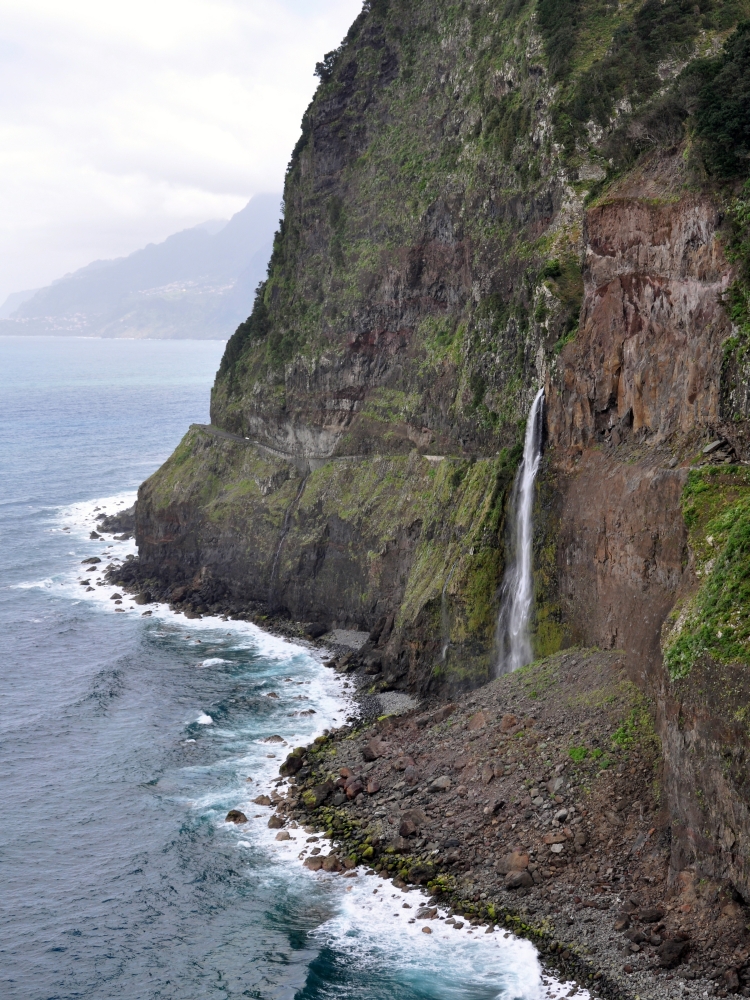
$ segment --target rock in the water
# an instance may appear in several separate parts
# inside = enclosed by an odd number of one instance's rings
[[[280,841],[288,841],[292,839],[290,833],[287,831],[283,830],[276,834],[275,840]]]
[[[113,593],[115,594],[110,595],[110,600],[122,600],[122,594],[118,593]]]
[[[325,872],[335,872],[342,871],[343,867],[337,856],[333,854],[330,854],[324,858],[322,867]]]
[[[427,934],[431,934],[432,932],[431,928],[427,926],[423,926],[425,927],[422,927],[422,932]]]
[[[306,858],[303,865],[312,871],[320,871],[323,867],[323,858],[319,856]]]
[[[291,776],[297,773],[303,767],[305,752],[304,748],[296,748],[286,759],[280,768],[279,773],[283,776]],[[272,739],[275,741],[275,737]]]
[[[144,605],[152,603],[153,599],[151,594],[149,591],[145,591],[138,594],[134,599],[135,604],[140,605]]]
[[[101,558],[95,556],[91,557],[82,560],[82,565],[93,565],[101,563]]]
[[[284,821],[281,817],[275,814],[269,818],[268,825],[269,829],[281,829],[284,825]]]
[[[229,811],[225,819],[226,822],[237,824],[243,824],[248,821],[246,815],[239,810],[234,809]]]
[[[270,798],[266,795],[260,795],[253,800],[254,804],[261,806],[270,806],[272,803]]]

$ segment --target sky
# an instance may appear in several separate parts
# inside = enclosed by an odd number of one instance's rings
[[[281,191],[285,169],[299,133],[301,117],[318,84],[312,72],[324,53],[338,45],[362,6],[359,0],[67,0],[2,0],[0,7],[0,304],[12,292],[39,287],[94,260],[121,256],[199,222],[230,217],[255,193]]]

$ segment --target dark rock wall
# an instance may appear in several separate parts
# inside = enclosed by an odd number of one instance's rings
[[[740,673],[706,660],[687,683],[667,676],[660,647],[665,618],[697,585],[681,502],[689,468],[716,434],[728,438],[736,458],[747,458],[744,370],[736,360],[728,370],[721,350],[732,328],[721,298],[733,278],[722,248],[722,199],[711,183],[691,169],[685,146],[649,153],[583,208],[602,169],[580,150],[567,162],[552,137],[554,92],[533,18],[523,4],[503,18],[491,5],[376,4],[360,18],[308,111],[287,179],[284,222],[253,315],[231,340],[214,388],[211,429],[193,428],[164,467],[140,488],[137,516],[141,579],[172,600],[240,608],[257,601],[302,619],[374,629],[393,682],[420,691],[474,686],[492,676],[494,629],[504,562],[505,511],[527,408],[539,383],[546,386],[546,457],[537,522],[537,651],[549,653],[572,641],[624,650],[630,675],[656,704],[666,766],[663,793],[674,815],[675,866],[706,865],[750,894],[743,853],[750,833],[745,804],[745,691]]]

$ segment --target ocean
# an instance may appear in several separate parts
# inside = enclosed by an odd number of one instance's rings
[[[264,633],[250,624],[208,618],[188,620],[159,605],[150,616],[126,598],[117,612],[112,589],[83,571],[86,557],[121,558],[134,551],[134,542],[90,539],[97,513],[111,513],[132,503],[138,485],[170,454],[191,422],[207,422],[209,390],[224,347],[222,343],[0,337],[0,697],[0,791],[0,995],[6,1000],[189,1000],[250,997],[265,1000],[535,1000],[566,995],[571,987],[544,976],[532,945],[506,933],[448,929],[435,920],[432,936],[410,923],[402,902],[417,898],[361,871],[356,878],[310,873],[299,859],[311,834],[297,828],[286,842],[266,827],[270,810],[253,805],[253,797],[268,791],[289,748],[309,741],[329,726],[341,724],[352,709],[339,678],[320,664],[320,653]],[[243,809],[250,821],[238,827],[223,821],[229,808]]]

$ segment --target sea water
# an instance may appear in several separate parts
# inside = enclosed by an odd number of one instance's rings
[[[339,679],[321,665],[319,652],[265,634],[252,625],[207,618],[189,621],[158,605],[148,617],[126,597],[117,612],[111,589],[81,563],[94,554],[106,562],[134,551],[133,542],[89,539],[98,512],[112,513],[132,503],[137,485],[160,465],[193,421],[207,421],[209,390],[224,346],[218,343],[0,337],[0,808],[0,995],[7,1000],[266,998],[392,1000],[527,1000],[568,994],[570,987],[543,976],[533,946],[502,932],[456,931],[433,920],[431,936],[409,921],[419,897],[362,872],[353,878],[308,872],[300,858],[315,845],[302,828],[280,843],[267,825],[269,810],[251,801],[269,790],[288,748],[306,742],[353,711]],[[238,827],[223,821],[229,808],[243,809],[250,821]]]

